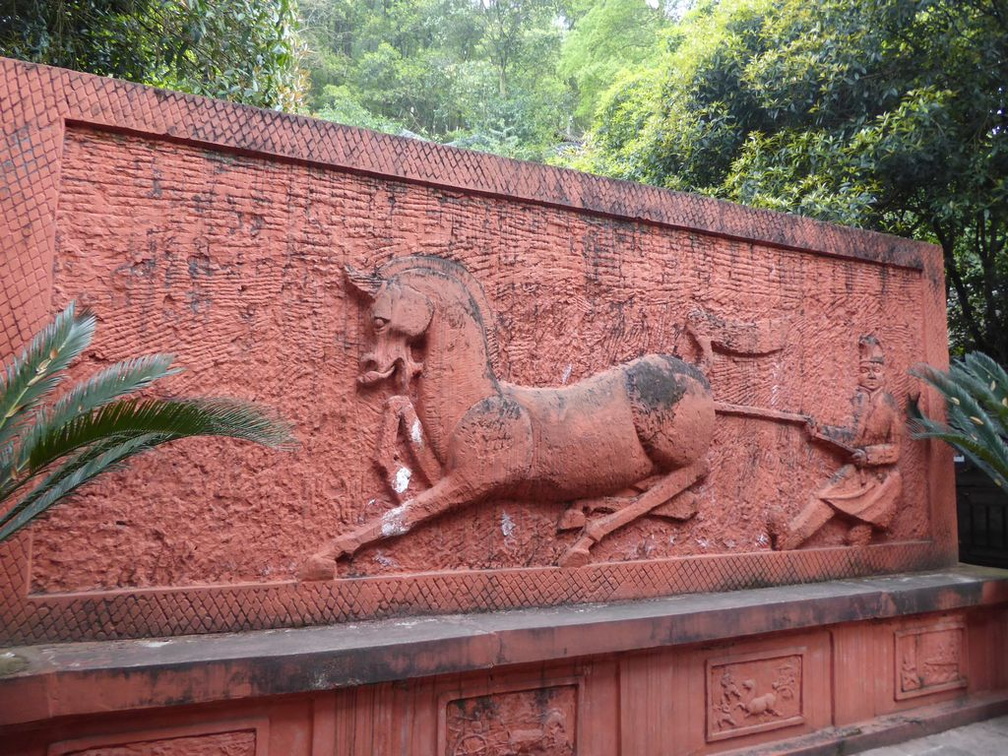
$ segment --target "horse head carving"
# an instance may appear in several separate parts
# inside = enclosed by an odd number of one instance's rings
[[[374,339],[373,348],[361,357],[361,371],[357,381],[363,385],[372,385],[391,378],[397,374],[403,391],[411,381],[422,372],[423,364],[412,361],[410,344],[424,334],[433,315],[434,305],[426,296],[412,288],[396,281],[385,281],[376,277],[365,277],[348,268],[346,278],[359,293],[370,299],[370,319]]]
[[[400,392],[389,400],[384,446],[394,444],[401,430],[430,487],[374,520],[333,541],[310,559],[301,574],[308,579],[332,577],[337,559],[352,556],[361,546],[407,533],[415,524],[463,506],[503,498],[578,504],[635,488],[637,495],[625,497],[602,518],[564,518],[583,531],[561,560],[563,566],[577,566],[590,560],[589,548],[608,533],[676,499],[707,473],[703,459],[713,434],[715,409],[707,379],[694,367],[670,355],[646,355],[570,386],[550,388],[516,386],[500,379],[492,311],[477,281],[463,266],[438,257],[410,256],[391,261],[372,275],[347,269],[348,284],[368,302],[372,342],[362,356],[358,382],[365,387],[389,382]],[[391,489],[403,495],[413,470],[396,463],[391,452],[379,464],[389,472]],[[696,508],[685,504],[674,511],[687,518]]]

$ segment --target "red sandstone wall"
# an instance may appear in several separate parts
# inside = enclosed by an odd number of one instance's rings
[[[836,457],[809,443],[798,425],[719,417],[697,516],[683,524],[643,517],[597,545],[590,567],[569,571],[554,566],[575,535],[555,532],[564,505],[506,500],[468,508],[362,552],[329,585],[299,585],[296,570],[321,542],[389,509],[389,497],[372,461],[386,393],[356,388],[357,363],[368,337],[363,306],[346,290],[343,265],[367,269],[404,254],[438,255],[464,264],[480,282],[494,312],[506,379],[531,387],[569,384],[649,351],[700,357],[684,326],[695,309],[735,321],[784,321],[781,351],[756,357],[716,353],[709,375],[718,401],[813,415],[823,423],[849,424],[861,334],[877,333],[885,347],[890,390],[900,403],[916,388],[905,372],[916,361],[946,361],[941,257],[934,247],[685,196],[3,60],[0,66],[4,137],[3,230],[9,245],[0,268],[0,348],[8,355],[52,313],[74,299],[99,313],[99,334],[79,374],[139,352],[171,351],[188,370],[161,389],[171,394],[227,394],[270,404],[293,422],[301,447],[288,454],[226,442],[190,441],[156,453],[93,486],[0,553],[0,603],[14,639],[109,637],[303,624],[393,613],[476,609],[636,597],[905,569],[954,562],[955,540],[947,455],[923,444],[907,443],[899,463],[905,492],[890,534],[866,549],[846,547],[839,523],[829,525],[801,552],[771,553],[765,520],[771,506],[793,515],[838,466]]]

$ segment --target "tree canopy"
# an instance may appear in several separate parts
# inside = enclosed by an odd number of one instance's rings
[[[298,0],[165,0],[33,0],[0,5],[0,53],[263,106],[307,109],[322,118],[734,200],[738,202],[937,242],[945,254],[953,345],[958,351],[981,350],[1008,363],[1008,93],[1008,0],[569,0]],[[301,38],[309,80],[302,80],[298,63]]]
[[[580,167],[610,175],[716,196],[739,202],[934,241],[943,247],[950,295],[950,323],[955,346],[984,350],[1003,363],[1008,362],[1008,254],[1008,102],[1008,4],[1003,0],[827,0],[813,5],[801,0],[706,0],[664,34],[663,46],[609,89],[602,98]]]
[[[524,158],[541,159],[548,148],[563,139],[569,128],[573,93],[555,74],[564,29],[560,0],[393,0],[301,0],[311,79],[310,105],[313,112],[324,118]]]
[[[303,91],[295,0],[76,0],[15,2],[8,0],[0,6],[0,55],[259,106],[291,111],[299,109]]]

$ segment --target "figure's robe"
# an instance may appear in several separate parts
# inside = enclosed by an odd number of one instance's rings
[[[891,395],[879,389],[873,392],[859,390],[854,399],[855,430],[851,445],[864,451],[867,458],[862,465],[848,464],[839,469],[829,482],[817,492],[817,496],[838,511],[879,528],[887,528],[895,513],[902,486],[901,476],[895,466],[898,460],[903,426],[900,414]]]

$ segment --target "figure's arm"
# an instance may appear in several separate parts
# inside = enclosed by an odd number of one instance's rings
[[[862,459],[855,458],[854,462],[867,466],[878,466],[895,464],[899,458],[900,448],[898,444],[890,443],[884,444],[877,444],[866,446],[860,449]]]
[[[811,416],[806,424],[811,440],[831,446],[836,450],[850,454],[854,454],[857,450],[851,443],[854,434],[851,429],[839,426],[819,425]]]

